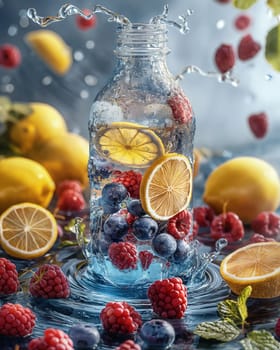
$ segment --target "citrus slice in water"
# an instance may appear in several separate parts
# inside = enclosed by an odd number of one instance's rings
[[[246,286],[251,285],[252,289],[251,297],[258,298],[271,298],[280,296],[280,242],[262,242],[260,243],[250,244],[236,250],[224,258],[220,267],[220,271],[222,276],[234,293],[239,294]]]
[[[140,188],[140,197],[143,208],[154,219],[163,221],[167,220],[183,210],[186,209],[190,202],[192,193],[192,167],[188,158],[183,155],[175,153],[170,153],[162,156],[154,162],[147,170],[143,176]]]
[[[103,128],[98,132],[96,140],[97,149],[102,156],[103,157],[126,166],[135,167],[147,167],[157,158],[165,152],[163,144],[160,138],[151,130],[149,128],[139,124],[127,122],[114,122],[107,128]]]
[[[20,203],[22,204],[15,205],[6,210],[0,217],[0,239],[2,249],[11,256],[23,259],[30,259],[42,256],[52,248],[57,238],[57,225],[53,214],[46,209],[38,205],[30,203]]]

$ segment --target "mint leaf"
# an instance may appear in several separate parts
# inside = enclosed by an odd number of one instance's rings
[[[238,308],[241,319],[241,324],[243,328],[244,326],[246,322],[245,322],[248,316],[247,305],[246,306],[247,300],[250,296],[252,292],[252,288],[251,286],[247,286],[247,287],[243,289],[239,296],[237,300]]]
[[[246,338],[241,340],[240,342],[245,350],[280,350],[280,343],[275,339],[271,333],[265,330],[256,330],[249,333],[248,333]]]
[[[280,0],[267,0],[267,4],[272,10],[274,16],[276,16],[280,14]]]
[[[233,0],[233,5],[238,8],[243,10],[247,9],[257,2],[257,0]]]
[[[277,26],[271,29],[268,33],[266,39],[265,56],[267,61],[272,65],[275,70],[280,71],[280,25],[277,25]]]
[[[224,320],[217,320],[219,321],[209,322],[203,322],[198,325],[197,326],[194,331],[194,334],[198,335],[203,338],[208,339],[212,339],[224,342],[228,342],[233,340],[237,338],[240,334],[240,330],[233,324]]]

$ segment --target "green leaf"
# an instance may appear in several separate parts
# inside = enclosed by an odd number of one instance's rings
[[[252,288],[251,286],[247,286],[247,287],[243,289],[238,298],[237,301],[239,312],[241,319],[241,323],[242,327],[243,327],[248,316],[247,305],[246,306],[247,300],[250,296],[252,292]]]
[[[237,338],[240,334],[240,330],[233,324],[224,320],[217,320],[219,321],[209,322],[203,322],[198,325],[197,326],[194,331],[194,334],[198,335],[203,338],[208,339],[212,339],[224,342],[228,342],[233,340]]]
[[[280,0],[267,0],[267,5],[272,9],[274,17],[275,16],[276,16],[280,14]]]
[[[280,71],[280,25],[277,25],[277,26],[271,29],[268,33],[266,39],[265,56],[267,61],[272,65],[275,70]]]
[[[257,0],[233,0],[233,4],[236,8],[243,9],[243,10],[247,9],[257,2]]]
[[[245,350],[280,350],[280,343],[275,339],[271,333],[265,330],[256,330],[249,333],[248,333],[246,338],[242,339],[240,342]]]

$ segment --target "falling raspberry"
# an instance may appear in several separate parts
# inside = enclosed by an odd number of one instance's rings
[[[83,17],[84,16],[78,15],[76,17],[76,24],[79,29],[85,31],[90,29],[96,26],[96,17],[92,12],[90,9],[83,9],[82,13],[83,12],[86,16],[88,16],[92,14],[92,17],[88,19]]]
[[[238,16],[237,16],[234,22],[234,24],[235,28],[241,31],[246,29],[250,26],[251,22],[251,18],[247,15],[242,14]]]
[[[180,93],[170,97],[167,102],[171,109],[172,109],[172,113],[175,120],[181,124],[184,124],[188,122],[192,119],[193,113],[191,105],[189,100],[184,94]]]
[[[215,53],[215,62],[218,69],[221,73],[225,73],[231,69],[232,69],[235,63],[235,57],[234,50],[232,46],[233,45],[225,44],[221,44],[217,49]]]
[[[250,34],[246,34],[240,41],[238,47],[238,56],[240,60],[245,61],[254,58],[260,50],[261,49],[261,45],[253,39],[253,38]]]
[[[185,238],[190,231],[191,229],[192,221],[192,217],[191,213],[187,210],[185,210],[180,212],[168,220],[167,227],[167,232],[171,235],[176,239],[181,239]]]
[[[6,68],[11,68],[9,69],[15,68],[19,66],[21,62],[21,53],[19,49],[15,46],[10,44],[5,44],[1,46],[0,47],[0,66],[2,66]]]
[[[262,112],[261,113],[255,114],[250,115],[248,118],[248,123],[249,127],[253,134],[256,138],[262,138],[266,136],[268,129],[268,117],[266,113]]]

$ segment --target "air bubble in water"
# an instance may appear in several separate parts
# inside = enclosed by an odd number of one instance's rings
[[[85,45],[87,49],[93,49],[95,46],[95,42],[92,40],[87,40]]]
[[[273,79],[273,75],[268,73],[268,74],[265,75],[265,80],[268,81],[272,80]]]
[[[11,25],[10,27],[9,25],[8,31],[8,35],[11,36],[15,36],[17,34],[18,30],[17,26],[13,25]]]
[[[84,78],[85,83],[90,86],[94,86],[96,85],[98,80],[97,79],[97,78],[91,75],[86,75]]]
[[[74,55],[74,59],[77,61],[82,61],[84,59],[84,55],[82,51],[75,51],[73,57]]]
[[[42,80],[42,84],[46,86],[50,85],[52,82],[52,77],[48,76],[45,76]]]
[[[216,27],[219,31],[220,30],[224,28],[226,24],[225,20],[221,19],[217,21],[216,23]]]
[[[87,90],[81,90],[80,95],[81,98],[83,99],[87,99],[89,96],[89,94]]]

